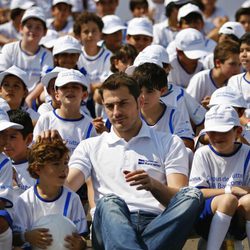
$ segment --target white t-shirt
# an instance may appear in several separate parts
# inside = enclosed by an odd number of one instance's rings
[[[53,68],[53,58],[51,52],[43,47],[40,46],[36,54],[31,56],[27,54],[22,50],[20,46],[20,41],[7,44],[2,48],[2,55],[0,63],[0,70],[3,71],[14,65],[15,65],[23,70],[28,74],[29,82],[27,83],[29,92],[34,89],[41,78],[41,74],[45,72],[49,68]]]
[[[77,64],[78,68],[84,68],[87,73],[88,71],[88,73],[91,83],[103,82],[108,76],[110,71],[110,58],[112,54],[113,53],[104,48],[100,48],[100,50],[97,55],[93,56],[91,56],[87,55],[83,47],[83,53],[80,55],[79,60]]]
[[[19,194],[19,195],[25,191],[26,190],[35,185],[36,181],[35,179],[31,177],[27,169],[28,167],[28,161],[24,161],[24,162],[17,164],[13,162],[13,167],[16,173],[15,177],[16,177],[15,179],[17,183],[18,187],[18,189],[15,189],[15,193]]]
[[[194,72],[195,73],[190,74],[186,72],[186,70],[182,67],[177,58],[176,56],[170,63],[173,68],[170,71],[168,77],[168,81],[171,83],[175,84],[184,88],[188,88],[187,87],[191,78],[197,73],[203,70],[203,66],[201,62],[199,61],[197,62],[197,66]]]
[[[151,193],[145,190],[138,191],[135,187],[130,186],[125,180],[123,172],[125,170],[132,171],[138,169],[144,169],[148,174],[162,183],[167,184],[166,176],[170,174],[177,173],[188,175],[188,158],[186,149],[181,139],[177,136],[159,132],[149,127],[144,122],[138,134],[127,142],[122,138],[118,137],[111,126],[111,133],[104,132],[100,136],[88,139],[81,142],[76,149],[70,159],[69,167],[79,169],[84,175],[86,179],[91,176],[93,182],[95,203],[104,195],[113,193],[124,199],[131,211],[143,210],[158,214],[165,208],[155,199]]]
[[[230,155],[226,156],[219,153],[214,150],[211,145],[207,145],[200,148],[194,153],[193,163],[190,176],[190,180],[189,185],[202,188],[214,188],[223,189],[227,186],[250,186],[250,147],[245,144],[240,144],[236,151]]]
[[[178,31],[173,30],[169,27],[168,26],[168,22],[169,21],[165,20],[163,22],[156,24],[153,27],[153,42],[154,44],[158,44],[164,47],[166,49],[170,42],[172,42],[175,38],[175,37],[178,32]]]
[[[12,21],[10,21],[6,23],[0,25],[0,34],[5,36],[6,37],[10,39],[15,39],[19,40],[21,39],[21,35],[15,28]]]
[[[203,62],[204,69],[210,69],[214,68],[214,53],[212,53],[208,54],[205,58],[202,59],[202,64]]]
[[[186,120],[190,118],[192,122],[196,125],[200,125],[204,121],[205,117],[206,109],[192,97],[186,92],[186,90],[179,86],[172,84],[168,84],[168,92],[165,96],[161,96],[161,100],[167,105],[171,105],[177,107],[182,114],[181,115],[186,118],[182,118]]]
[[[0,200],[3,199],[6,203],[6,208],[9,208],[13,206],[13,187],[12,183],[13,177],[13,171],[11,161],[2,153],[0,153]]]
[[[60,214],[65,216],[75,223],[79,235],[87,232],[87,223],[85,213],[78,195],[66,187],[62,187],[62,191],[57,198],[52,201],[47,201],[38,194],[37,187],[33,186],[27,190],[20,196],[15,205],[15,211],[13,223],[13,231],[18,232],[22,232],[31,230],[35,222],[40,218],[47,215],[56,214]]]
[[[194,98],[200,103],[206,96],[211,96],[214,91],[218,88],[212,77],[212,70],[204,70],[200,72],[199,72],[195,75],[192,77],[186,90],[188,94],[189,94]]]
[[[189,139],[193,139],[194,137],[194,133],[189,119],[185,120],[185,119],[182,115],[182,114],[177,107],[173,107],[164,105],[165,109],[162,115],[159,119],[154,125],[150,125],[148,124],[150,127],[162,132],[167,133],[178,135],[179,137],[184,139],[188,138]],[[146,122],[143,116],[142,115],[142,119]]]
[[[36,125],[35,126],[33,135],[35,139],[42,131],[50,129],[56,129],[64,140],[66,141],[66,145],[69,149],[71,154],[75,149],[78,144],[83,140],[97,135],[97,134],[93,125],[91,118],[86,115],[82,115],[81,119],[65,119],[61,117],[57,114],[57,110],[53,110],[44,114],[40,116]]]

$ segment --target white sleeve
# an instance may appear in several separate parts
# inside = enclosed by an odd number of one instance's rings
[[[47,121],[48,119],[45,118],[45,115],[48,115],[46,114],[44,115],[42,115],[39,117],[37,122],[34,128],[33,135],[34,140],[35,140],[37,136],[41,134],[41,132],[46,130],[50,129]]]
[[[7,207],[5,208],[12,207],[13,205],[13,185],[12,187],[13,172],[12,165],[10,161],[7,157],[1,157],[0,168],[0,199],[6,202],[5,206]]]
[[[69,168],[76,168],[80,170],[84,175],[85,180],[87,180],[89,176],[90,178],[92,167],[91,160],[89,156],[89,151],[87,141],[90,139],[86,139],[86,140],[81,141],[75,149],[73,153],[70,158],[69,164]]]
[[[192,97],[199,103],[203,100],[205,93],[203,92],[204,88],[201,86],[203,82],[202,81],[201,76],[200,78],[198,73],[198,76],[196,73],[191,79],[186,90],[187,93]]]
[[[199,148],[195,153],[194,156],[191,171],[189,180],[189,184],[190,186],[199,187],[209,187],[209,183],[208,183],[206,170],[210,166],[206,166],[204,157],[202,157],[202,152]]]
[[[102,73],[100,76],[100,82],[103,82],[108,78],[110,71],[111,64],[110,59],[111,55],[112,55],[110,51],[108,55],[107,53],[107,56],[104,61],[104,63],[103,61],[104,65]]]
[[[42,77],[45,73],[46,75],[46,73],[49,68],[53,68],[53,66],[54,66],[52,53],[48,50],[46,51],[46,55],[43,61],[41,71],[41,73]]]
[[[0,63],[0,71],[3,71],[7,69],[13,65],[13,61],[12,59],[14,55],[13,56],[14,50],[13,52],[14,46],[13,47],[11,42],[10,44],[8,44],[4,45],[1,52]]]
[[[70,218],[76,226],[77,230],[79,234],[83,234],[88,232],[87,221],[86,217],[82,204],[78,195],[77,194],[74,198],[73,202],[72,207]]]

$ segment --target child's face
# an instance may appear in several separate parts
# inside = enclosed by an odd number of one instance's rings
[[[142,17],[148,14],[148,8],[143,4],[139,5],[137,5],[134,9],[132,13],[133,17]]]
[[[115,68],[120,72],[125,72],[126,69],[131,65],[132,65],[132,60],[130,59],[120,60],[122,59],[115,59],[114,64],[115,64]]]
[[[231,54],[228,59],[225,60],[224,63],[222,63],[218,60],[215,61],[216,67],[219,67],[222,74],[226,79],[228,79],[232,76],[240,73],[240,64],[239,55],[237,54]]]
[[[141,51],[152,43],[152,37],[144,35],[128,35],[127,38],[127,42],[132,45],[137,49],[138,53],[141,52]]]
[[[90,22],[82,24],[81,27],[81,32],[80,37],[81,43],[85,46],[93,46],[97,47],[97,42],[101,40],[102,33],[101,32],[99,29],[98,25],[94,22],[90,21]]]
[[[250,15],[241,15],[239,18],[238,22],[240,22],[243,26],[246,32],[250,32]]]
[[[250,72],[250,45],[246,44],[247,43],[242,43],[240,47],[240,56],[239,54],[240,61],[242,65],[243,68],[248,72]]]
[[[121,48],[122,42],[122,31],[120,30],[111,34],[107,34],[103,36],[104,41],[105,39],[105,44],[108,49],[112,52],[114,52]]]
[[[119,2],[118,0],[102,0],[98,2],[97,1],[96,6],[97,12],[99,16],[111,15],[115,14],[115,12]]]
[[[35,44],[36,45],[38,45],[42,37],[46,35],[46,31],[42,22],[41,20],[31,18],[27,20],[24,25],[21,25],[21,30],[23,41]]]
[[[63,106],[70,106],[71,108],[80,106],[81,101],[83,100],[88,96],[87,91],[83,91],[83,86],[77,83],[72,82],[60,87],[56,90],[56,94],[55,96],[57,101],[60,101]]]
[[[0,89],[0,93],[1,97],[7,101],[11,109],[16,109],[20,108],[20,106],[23,100],[26,96],[27,94],[27,90],[20,78],[17,77],[13,75],[9,75],[5,76],[2,82]]]
[[[231,129],[230,131],[226,132],[207,132],[208,138],[209,136],[209,141],[210,143],[217,152],[224,154],[229,154],[233,152],[234,152],[235,148],[235,144],[234,144],[237,138],[241,133],[241,127],[239,127],[235,129]]]
[[[52,16],[58,21],[63,22],[61,23],[66,23],[71,13],[71,7],[67,4],[63,3],[60,3],[56,4],[56,5],[52,7]]]
[[[19,162],[25,160],[27,157],[27,149],[32,140],[32,134],[27,136],[24,140],[23,136],[20,131],[17,130],[12,128],[10,128],[6,130],[6,134],[7,138],[6,143],[4,149],[4,153],[9,157],[16,162]]]
[[[59,187],[63,186],[67,177],[69,169],[68,168],[68,162],[69,158],[68,155],[64,155],[62,158],[54,161],[49,162],[45,162],[45,165],[37,170],[36,172],[39,177],[39,183],[44,184],[48,183],[50,186]]]
[[[55,55],[55,64],[60,67],[71,69],[76,67],[80,54],[76,53],[60,53],[62,54]]]
[[[143,99],[143,103],[142,110],[145,111],[146,111],[154,107],[160,103],[161,91],[160,91],[156,89],[150,90],[144,87],[142,87],[141,90],[141,94]]]
[[[202,30],[204,26],[204,22],[200,20],[195,21],[187,23],[184,19],[183,19],[181,23],[181,29],[191,28],[195,29],[199,31],[203,31]]]

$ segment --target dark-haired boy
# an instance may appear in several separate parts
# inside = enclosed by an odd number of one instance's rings
[[[250,7],[246,8],[242,8],[238,9],[235,15],[235,20],[243,25],[244,28],[246,32],[250,32]]]

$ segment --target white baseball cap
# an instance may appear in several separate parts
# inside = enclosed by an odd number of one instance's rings
[[[44,75],[41,79],[42,84],[47,88],[49,83],[51,79],[56,78],[58,76],[59,72],[66,70],[68,69],[61,67],[55,67],[54,69]]]
[[[53,6],[54,6],[60,3],[64,3],[68,5],[72,6],[72,4],[70,0],[53,0],[52,5]]]
[[[102,20],[104,24],[104,28],[103,26],[102,33],[105,34],[111,34],[117,32],[117,31],[126,29],[126,27],[123,23],[121,19],[121,18],[116,15],[105,15],[102,19]]]
[[[24,128],[21,124],[17,124],[17,123],[10,122],[8,114],[2,109],[0,109],[0,131],[2,131],[9,128],[17,129],[19,130]]]
[[[53,48],[54,45],[56,41],[59,37],[59,33],[57,31],[50,29],[48,29],[45,36],[43,36],[39,43],[41,45],[42,45],[47,48]]]
[[[219,30],[219,34],[235,35],[237,38],[241,38],[241,36],[245,34],[245,30],[242,24],[238,22],[230,21],[231,22],[227,22],[223,24]]]
[[[187,28],[180,31],[178,33],[175,38],[176,48],[184,52],[184,53],[188,58],[193,59],[198,59],[203,57],[207,55],[208,53],[205,46],[205,41],[202,33],[195,29],[191,28]]]
[[[225,87],[222,87],[213,92],[213,93],[211,96],[211,98],[208,107],[212,107],[212,106],[225,104],[226,105],[233,106],[231,107],[247,108],[247,104],[243,96],[240,92],[235,90],[228,86],[223,86]]]
[[[166,6],[166,8],[168,4],[173,3],[176,5],[179,5],[187,3],[189,0],[165,0],[164,2],[164,6]]]
[[[205,125],[204,131],[207,132],[212,132],[210,131],[219,132],[227,132],[233,128],[235,126],[240,126],[240,121],[238,115],[236,111],[232,106],[224,105],[215,105],[217,106],[212,106],[205,116],[205,120],[204,127]]]
[[[65,36],[60,37],[55,41],[54,46],[52,52],[53,56],[62,53],[79,53],[79,55],[82,51],[80,42],[75,38],[69,35],[65,35]]]
[[[199,13],[202,17],[202,12],[198,6],[190,3],[184,5],[179,9],[178,13],[177,20],[180,21],[182,17],[183,18],[190,14],[191,13]]]
[[[12,0],[10,4],[10,8],[11,10],[19,8],[18,9],[26,10],[30,8],[34,5],[34,3],[28,0],[24,1],[25,0]]]
[[[43,9],[40,7],[34,6],[26,10],[21,20],[21,24],[22,23],[27,20],[31,18],[35,18],[41,20],[46,26],[46,19]]]
[[[159,45],[149,45],[140,52],[135,59],[132,65],[127,68],[125,72],[129,75],[132,75],[136,67],[137,67],[140,65],[148,62],[156,64],[161,67],[163,67],[163,63],[169,63],[169,58],[168,54],[166,50],[163,46]]]
[[[128,24],[127,31],[127,35],[144,35],[148,36],[153,37],[153,25],[151,21],[148,18],[144,17],[138,17],[131,19]]]
[[[57,78],[55,82],[55,88],[57,87],[61,87],[69,83],[78,83],[88,88],[89,88],[89,81],[88,77],[87,77],[80,72],[80,71],[72,69],[66,69],[68,70],[64,70],[58,73]]]
[[[9,75],[13,75],[21,79],[25,86],[28,87],[27,84],[29,82],[27,73],[18,67],[14,65],[12,66],[6,70],[0,73],[0,85],[1,85],[3,80],[5,76]]]
[[[243,8],[250,8],[250,0],[246,0],[241,6]]]

